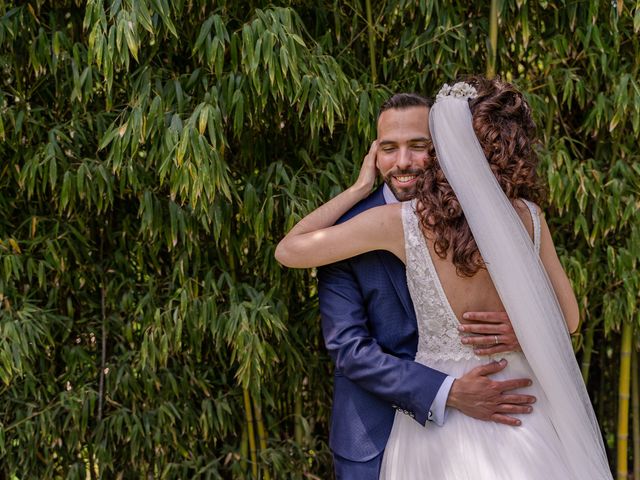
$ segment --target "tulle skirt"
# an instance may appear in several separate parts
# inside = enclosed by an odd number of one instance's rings
[[[536,396],[537,400],[530,414],[517,416],[522,420],[522,426],[514,427],[471,418],[454,409],[448,409],[444,427],[429,423],[423,427],[407,415],[397,412],[394,423],[384,455],[380,479],[387,480],[486,480],[539,480],[574,479],[564,458],[558,436],[545,411],[546,399],[523,355],[519,353],[511,353],[504,356],[510,364],[502,371],[490,377],[497,380],[531,377],[534,385],[518,391]],[[470,360],[429,362],[429,366],[458,378],[478,365],[485,364],[488,360],[468,359]]]

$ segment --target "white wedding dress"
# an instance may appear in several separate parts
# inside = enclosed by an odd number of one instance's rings
[[[471,418],[454,409],[448,409],[444,426],[429,424],[423,427],[407,415],[397,412],[384,455],[380,478],[386,480],[557,480],[576,480],[562,455],[563,447],[544,407],[548,403],[530,366],[521,352],[496,355],[508,360],[508,367],[491,377],[496,380],[520,378],[532,378],[533,385],[520,391],[536,396],[538,400],[531,414],[521,416],[522,426],[516,427]],[[407,264],[407,282],[414,305],[418,326],[419,337],[416,361],[458,378],[473,368],[488,362],[491,358],[475,356],[472,347],[461,344],[457,328],[459,323],[446,297],[432,261],[428,247],[420,228],[414,201],[403,203],[402,212]],[[540,243],[540,223],[534,205],[527,203],[533,217],[535,250],[539,253]]]

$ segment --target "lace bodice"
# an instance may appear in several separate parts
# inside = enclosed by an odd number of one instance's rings
[[[458,330],[459,323],[449,303],[437,274],[424,236],[420,228],[418,217],[415,211],[416,201],[403,203],[402,211],[406,256],[406,276],[416,315],[419,336],[416,360],[422,363],[443,360],[481,359],[474,354],[473,348],[462,344]],[[531,212],[534,226],[534,243],[536,252],[539,253],[540,243],[540,224],[535,205],[525,201]]]

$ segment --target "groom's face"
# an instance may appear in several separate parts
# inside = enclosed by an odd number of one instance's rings
[[[427,163],[428,143],[429,139],[428,120],[428,108],[420,106],[398,109],[390,109],[383,112],[378,119],[377,128],[378,137],[377,166],[384,180],[398,200],[403,201],[413,198],[416,192],[416,184]]]

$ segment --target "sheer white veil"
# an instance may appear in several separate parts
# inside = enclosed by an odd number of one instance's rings
[[[472,118],[468,98],[469,92],[464,92],[458,97],[448,93],[445,86],[445,94],[439,96],[430,112],[429,125],[439,164],[459,201],[489,273],[510,318],[524,354],[548,400],[547,408],[564,450],[562,454],[578,479],[612,479],[597,421],[576,361],[561,309],[547,275],[528,234],[513,207],[494,176],[472,127]],[[469,89],[469,84],[457,84]]]

